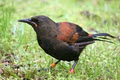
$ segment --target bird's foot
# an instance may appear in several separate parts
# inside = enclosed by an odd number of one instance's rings
[[[74,71],[73,67],[71,70],[70,68],[70,73],[71,75]]]
[[[41,70],[45,71],[48,71],[50,69],[46,68],[41,68],[43,69],[39,69],[38,72],[43,71]]]
[[[50,69],[47,68],[42,68],[42,70],[46,71]]]

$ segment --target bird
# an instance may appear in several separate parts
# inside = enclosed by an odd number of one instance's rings
[[[45,52],[46,53],[56,59],[58,60],[56,62],[51,64],[50,68],[52,69],[53,68],[61,61],[66,61],[71,62],[69,61],[74,61],[74,63],[71,69],[70,70],[71,75],[74,71],[76,64],[78,63],[79,57],[82,52],[86,47],[87,45],[95,43],[97,41],[101,41],[108,42],[112,43],[112,41],[109,41],[108,37],[111,38],[115,38],[115,37],[107,33],[102,33],[90,34],[84,30],[83,29],[82,27],[76,24],[69,22],[56,22],[51,19],[48,17],[44,15],[37,15],[39,16],[34,16],[29,18],[21,19],[18,20],[18,22],[21,22],[26,23],[32,26],[33,29],[36,33],[37,40],[39,45]]]

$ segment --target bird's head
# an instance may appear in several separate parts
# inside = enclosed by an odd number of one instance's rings
[[[37,36],[42,36],[40,37],[48,35],[56,36],[57,31],[56,24],[55,22],[48,17],[44,16],[35,16],[30,18],[17,20],[20,22],[27,23],[32,26],[35,31],[37,34]]]
[[[39,30],[40,29],[44,30],[43,29],[42,27],[46,27],[52,23],[54,23],[51,19],[45,16],[35,16],[30,18],[17,20],[20,22],[27,23],[33,27],[35,31]]]

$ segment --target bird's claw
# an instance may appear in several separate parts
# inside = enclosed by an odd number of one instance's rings
[[[37,71],[40,72],[41,70],[48,71],[50,69],[44,68],[40,69]]]

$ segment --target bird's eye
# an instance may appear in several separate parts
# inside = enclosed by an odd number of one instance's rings
[[[38,23],[40,21],[37,19],[32,19],[33,22]]]

